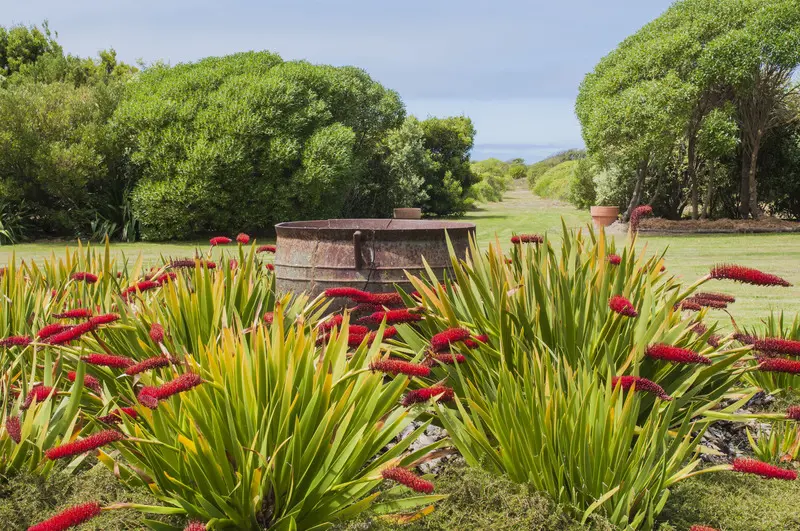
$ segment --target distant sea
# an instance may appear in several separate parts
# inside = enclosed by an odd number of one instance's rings
[[[477,144],[473,147],[471,158],[474,162],[491,158],[497,158],[504,161],[516,158],[523,158],[528,165],[537,162],[555,154],[570,149],[578,149],[584,147],[580,145],[567,145],[549,144],[545,145],[535,144]]]

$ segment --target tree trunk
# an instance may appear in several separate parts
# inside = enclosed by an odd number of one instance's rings
[[[713,196],[714,172],[714,168],[713,163],[708,166],[707,189],[703,204],[703,210],[702,214],[701,219],[708,219],[710,215],[712,198]]]
[[[747,219],[750,215],[750,204],[749,199],[750,193],[749,191],[751,154],[746,143],[743,143],[742,156],[742,165],[740,179],[740,187],[739,210],[742,219]]]
[[[696,162],[696,139],[695,135],[690,135],[688,139],[687,153],[688,163],[688,173],[691,189],[692,219],[694,220],[698,219],[699,202],[698,199],[698,188]]]
[[[758,156],[760,148],[760,143],[762,136],[762,132],[759,128],[752,150],[748,178],[748,195],[749,209],[751,214],[754,219],[758,219],[761,215],[761,211],[758,202],[756,177]]]
[[[646,159],[640,163],[637,173],[637,178],[632,196],[627,209],[623,215],[623,221],[628,221],[633,211],[640,204],[644,181],[646,176],[648,164],[648,160]]]

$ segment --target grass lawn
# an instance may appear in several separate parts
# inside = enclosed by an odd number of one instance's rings
[[[792,288],[762,288],[738,285],[731,282],[717,282],[706,285],[706,291],[726,291],[741,298],[741,303],[733,305],[733,313],[739,325],[753,325],[770,312],[783,310],[793,317],[800,309],[800,234],[757,235],[713,235],[650,237],[640,237],[639,244],[655,254],[667,250],[666,264],[668,271],[690,282],[708,272],[711,265],[723,262],[740,264],[755,267],[780,275],[794,284]],[[588,212],[578,210],[564,203],[538,198],[524,188],[517,188],[509,192],[503,202],[485,204],[478,210],[469,213],[464,219],[476,223],[478,241],[484,245],[496,238],[505,246],[510,246],[509,239],[513,233],[536,232],[560,232],[562,217],[569,227],[580,227],[592,222]],[[207,241],[179,243],[154,243],[114,244],[113,250],[133,260],[141,253],[146,262],[155,262],[161,256],[178,258],[192,256],[197,248],[208,250]],[[14,252],[18,259],[39,260],[63,251],[67,244],[62,242],[27,244],[0,247],[0,263],[6,263]],[[727,320],[726,313],[715,312],[719,320]],[[624,237],[618,236],[618,245],[624,244]]]

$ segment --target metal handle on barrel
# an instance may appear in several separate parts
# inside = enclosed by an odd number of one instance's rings
[[[363,267],[362,246],[362,231],[355,231],[353,234],[353,240],[355,259],[355,269],[358,270]]]

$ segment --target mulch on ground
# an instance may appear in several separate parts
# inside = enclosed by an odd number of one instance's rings
[[[764,217],[757,220],[724,219],[710,220],[669,220],[661,218],[646,218],[640,222],[639,231],[643,233],[658,234],[724,234],[747,233],[777,233],[800,232],[800,222],[780,219],[772,217]]]

